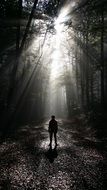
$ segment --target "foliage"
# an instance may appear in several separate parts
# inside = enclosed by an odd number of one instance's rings
[[[6,18],[4,17],[8,18],[11,17],[9,18],[17,17],[18,16],[17,12],[18,14],[18,1],[16,0],[1,0],[0,3],[0,17],[3,18],[3,17]]]

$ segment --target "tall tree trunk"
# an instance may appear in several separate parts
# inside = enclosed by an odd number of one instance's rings
[[[18,5],[18,19],[17,23],[18,21],[17,28],[16,41],[16,55],[18,51],[19,51],[20,43],[20,27],[21,23],[22,11],[22,0],[19,0]]]
[[[78,43],[76,43],[75,52],[75,69],[76,83],[77,97],[79,103],[79,94],[80,96],[79,90],[80,92],[79,85],[79,66],[80,62],[79,64],[80,59],[79,61],[80,57],[78,56],[80,56],[79,52],[79,48]],[[76,37],[77,39],[79,35],[77,34],[79,33],[76,33]]]
[[[85,100],[84,95],[84,80],[85,82],[84,77],[84,63],[82,57],[83,55],[81,42],[80,44],[80,79],[81,93],[81,108],[84,109],[84,104]],[[82,39],[82,34],[80,35],[81,37]]]
[[[92,72],[91,70],[91,74],[90,78],[91,76],[90,80],[90,84],[91,96],[91,107],[93,107],[94,103],[94,98],[93,85],[93,79],[94,81],[93,76],[93,68],[91,66]]]
[[[87,25],[86,38],[86,99],[87,109],[89,109],[89,63],[88,50],[88,40],[89,42],[88,35],[88,22],[87,20]]]
[[[28,22],[26,26],[25,32],[22,40],[20,48],[20,53],[22,51],[25,43],[26,39],[29,29],[31,23],[34,13],[36,6],[38,2],[38,0],[35,0],[34,3],[30,16]]]
[[[105,99],[104,90],[104,7],[102,4],[101,15],[101,102],[103,108],[104,106]]]
[[[20,27],[22,12],[22,0],[19,0],[18,3],[17,19],[17,24],[16,39],[16,56],[15,58],[13,67],[11,76],[10,81],[10,87],[8,95],[8,99],[7,101],[9,107],[11,101],[15,85],[17,69],[19,60],[19,50],[20,46],[19,48],[20,44]]]

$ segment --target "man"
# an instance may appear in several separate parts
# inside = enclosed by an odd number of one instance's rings
[[[52,140],[54,134],[55,147],[56,145],[57,147],[57,136],[56,136],[58,129],[58,125],[56,119],[55,121],[55,116],[53,115],[52,114],[51,119],[49,122],[49,128],[48,129],[50,137],[50,144],[48,145],[52,146]]]

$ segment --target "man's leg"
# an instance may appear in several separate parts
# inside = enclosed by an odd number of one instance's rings
[[[55,145],[57,145],[57,135],[56,134],[58,133],[54,133],[54,135]]]
[[[52,138],[53,134],[54,133],[50,132],[50,145],[52,145]]]

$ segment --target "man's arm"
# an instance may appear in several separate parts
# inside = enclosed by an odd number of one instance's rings
[[[58,122],[56,120],[56,133],[58,130]]]
[[[49,121],[48,132],[50,132],[50,123]]]

